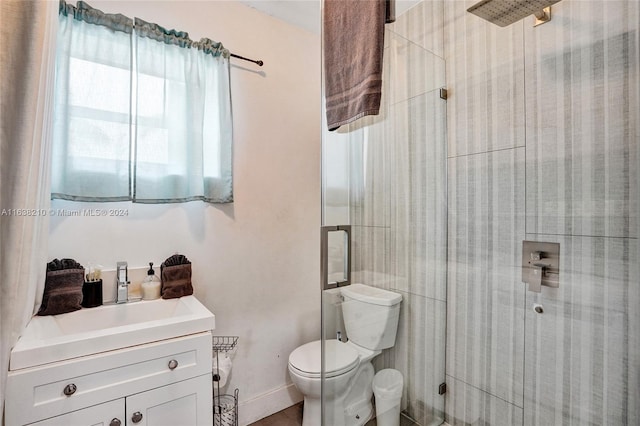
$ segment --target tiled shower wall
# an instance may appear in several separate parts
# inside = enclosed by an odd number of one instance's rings
[[[502,29],[465,12],[474,1],[445,1],[445,41],[447,68],[447,85],[451,95],[448,101],[448,194],[449,200],[447,353],[446,378],[449,389],[446,400],[447,421],[451,424],[489,424],[520,425],[523,417],[524,325],[525,289],[520,281],[521,243],[525,234],[525,117],[523,21]]]
[[[552,7],[552,21],[534,29],[531,17],[502,29],[465,12],[475,1],[445,1],[445,51],[447,84],[451,94],[448,104],[448,177],[449,199],[447,354],[447,421],[451,424],[532,425],[571,424],[637,424],[640,419],[640,350],[637,331],[640,327],[640,276],[638,272],[638,160],[640,99],[639,32],[640,10],[636,1],[599,1],[565,0]],[[526,291],[520,279],[521,245],[523,240],[560,242],[560,288],[544,288],[540,294]],[[544,305],[543,315],[532,310],[534,302]]]
[[[421,425],[438,424],[444,418],[453,425],[637,424],[640,418],[640,292],[638,229],[640,91],[639,34],[640,7],[638,1],[611,1],[565,0],[553,6],[552,22],[534,28],[530,17],[503,29],[466,12],[475,0],[424,0],[387,27],[382,115],[368,118],[326,138],[324,144],[340,154],[324,152],[325,161],[337,161],[343,174],[327,178],[347,183],[348,190],[325,193],[325,217],[339,216],[326,224],[351,223],[353,228],[355,280],[401,292],[403,301],[396,345],[375,360],[376,368],[399,368],[405,379],[403,410]],[[560,242],[560,287],[531,294],[521,281],[522,240]],[[437,89],[446,82],[450,98],[443,104]],[[437,385],[445,379],[448,389],[445,398],[438,395]],[[543,304],[544,314],[533,312],[533,303]]]

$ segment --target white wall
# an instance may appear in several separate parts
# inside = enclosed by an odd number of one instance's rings
[[[266,61],[263,69],[247,62],[232,60],[232,96],[234,120],[234,179],[235,203],[226,205],[212,205],[199,202],[171,205],[145,205],[126,203],[95,204],[54,201],[53,208],[73,210],[102,207],[128,209],[128,217],[52,217],[49,252],[50,258],[71,257],[86,265],[90,260],[114,269],[117,260],[127,260],[131,267],[144,266],[150,261],[158,263],[176,252],[184,253],[193,263],[193,281],[196,295],[216,316],[216,334],[241,336],[228,391],[240,388],[240,424],[246,424],[279,410],[301,399],[287,376],[288,354],[300,344],[318,338],[320,329],[319,270],[320,177],[320,36],[287,24],[234,1],[169,2],[165,1],[91,1],[91,5],[106,12],[117,12],[188,32],[193,39],[205,37],[220,41],[234,53]]]

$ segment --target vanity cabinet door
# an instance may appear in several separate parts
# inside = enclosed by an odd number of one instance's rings
[[[213,423],[212,412],[212,386],[211,375],[208,374],[127,397],[126,402],[126,426],[209,426]]]
[[[125,398],[119,399],[54,417],[49,419],[30,424],[29,426],[85,426],[89,425],[94,426],[125,426]]]
[[[10,372],[8,376],[5,418],[6,426],[29,424],[42,419],[64,414],[143,392],[200,376],[211,372],[211,334],[207,332],[123,349]],[[67,393],[68,386],[73,386],[74,391]]]

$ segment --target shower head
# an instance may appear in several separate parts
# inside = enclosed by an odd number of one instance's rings
[[[548,7],[560,1],[561,0],[482,0],[466,10],[467,11],[502,27],[512,24],[532,14],[539,18],[544,8]]]

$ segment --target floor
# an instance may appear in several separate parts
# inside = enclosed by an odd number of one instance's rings
[[[302,426],[302,414],[303,410],[302,403],[299,403],[254,423],[248,426]],[[402,416],[401,426],[408,426],[414,424]],[[375,418],[367,422],[365,426],[376,426],[376,421]]]
[[[302,426],[302,402],[297,404],[283,410],[249,425],[250,426]]]

